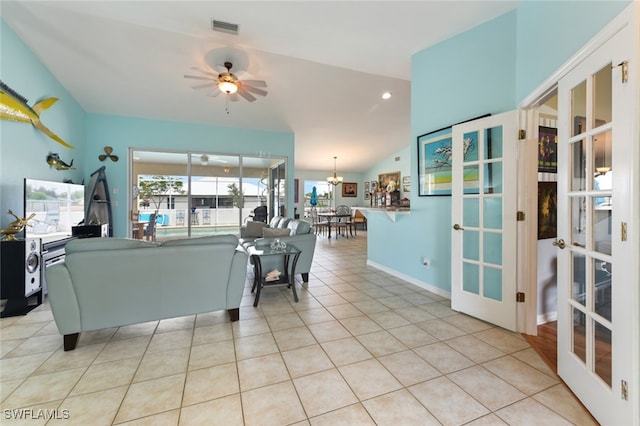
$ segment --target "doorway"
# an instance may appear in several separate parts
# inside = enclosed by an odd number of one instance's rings
[[[538,93],[557,92],[557,235],[550,240],[556,256],[557,373],[599,422],[606,424],[631,424],[637,422],[638,412],[633,402],[637,389],[638,349],[637,299],[633,298],[635,281],[627,278],[637,276],[637,237],[630,239],[627,229],[636,225],[637,216],[631,213],[637,208],[637,189],[631,176],[638,174],[637,135],[631,131],[638,122],[637,116],[629,112],[637,110],[637,81],[628,77],[624,69],[633,61],[634,41],[632,28],[633,8],[628,8],[574,58],[562,67]],[[538,110],[528,116],[528,130],[536,136],[536,146],[539,150],[544,141],[539,120],[542,102],[524,102],[524,107]],[[546,301],[537,287],[539,309]],[[536,268],[544,265],[542,259],[536,259]],[[529,247],[532,254],[540,252]]]

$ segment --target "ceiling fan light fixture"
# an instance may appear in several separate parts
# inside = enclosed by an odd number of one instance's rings
[[[238,87],[236,83],[231,81],[225,80],[223,80],[218,83],[218,87],[220,91],[228,95],[234,94],[238,91]]]

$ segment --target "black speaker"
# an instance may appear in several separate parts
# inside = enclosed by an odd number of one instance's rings
[[[0,316],[4,317],[25,314],[42,303],[41,280],[42,257],[41,252],[41,240],[37,238],[28,238],[23,240],[5,241],[0,242],[0,298],[8,300]]]

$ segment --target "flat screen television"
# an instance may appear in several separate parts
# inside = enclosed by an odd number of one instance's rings
[[[43,244],[72,237],[72,227],[83,222],[85,213],[84,203],[85,199],[85,190],[84,185],[49,181],[25,178],[24,183],[24,217],[28,218],[32,213],[36,215],[28,222],[30,226],[25,227],[25,238],[41,238]]]

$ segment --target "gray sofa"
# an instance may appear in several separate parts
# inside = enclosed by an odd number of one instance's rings
[[[250,221],[241,227],[240,232],[240,243],[243,245],[252,242],[257,238],[263,237],[264,228],[275,229],[282,229],[286,228],[291,219],[281,216],[275,216],[267,223],[259,221]]]
[[[264,236],[260,237],[251,235],[245,237],[240,240],[243,247],[247,247],[250,245],[270,245],[273,240],[278,239],[288,244],[292,244],[302,251],[296,266],[296,274],[301,274],[304,282],[308,282],[311,267],[315,250],[316,239],[316,235],[312,226],[309,222],[299,219],[293,219],[276,216],[271,220],[266,232],[262,230]],[[275,269],[282,270],[283,266],[280,261],[275,257],[268,257],[263,260],[262,265],[263,271],[267,272]],[[280,235],[268,235],[272,233]]]
[[[80,332],[219,310],[228,310],[232,322],[239,319],[239,308],[246,280],[247,262],[247,252],[239,246],[237,237],[233,235],[219,235],[197,238],[170,240],[163,243],[156,243],[129,239],[107,238],[78,239],[67,243],[65,261],[47,268],[46,275],[50,305],[58,330],[64,337],[64,350],[75,349]]]

